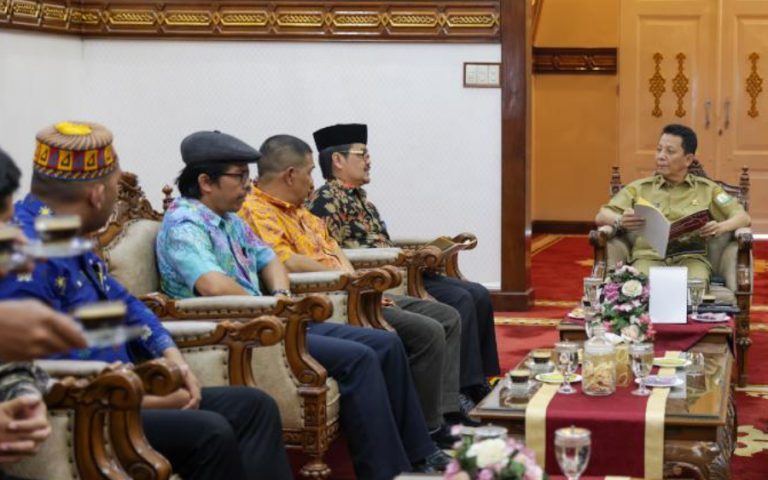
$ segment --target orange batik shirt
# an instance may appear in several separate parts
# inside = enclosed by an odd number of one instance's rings
[[[297,207],[266,193],[254,186],[238,213],[262,240],[271,246],[283,263],[295,254],[301,254],[332,268],[342,269],[342,265],[336,254],[339,248],[337,242],[329,236],[324,221],[314,215],[303,206]]]

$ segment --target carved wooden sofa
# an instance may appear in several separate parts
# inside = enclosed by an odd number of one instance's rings
[[[291,275],[291,289],[300,298],[296,300],[279,300],[273,297],[226,296],[173,300],[158,291],[160,285],[155,260],[155,239],[163,216],[151,207],[133,174],[123,172],[120,182],[118,201],[109,223],[96,235],[97,250],[107,264],[111,273],[133,294],[139,298],[161,318],[172,333],[189,334],[177,342],[196,373],[213,361],[224,361],[224,353],[207,353],[208,360],[190,360],[188,353],[198,348],[194,340],[200,336],[201,325],[178,326],[179,321],[209,321],[208,329],[224,320],[241,322],[265,315],[274,315],[282,321],[285,332],[284,340],[270,347],[250,349],[252,380],[229,363],[230,373],[208,381],[257,386],[274,397],[280,408],[286,445],[290,448],[301,449],[310,459],[301,472],[304,476],[327,477],[331,472],[322,459],[330,443],[338,434],[339,391],[336,382],[327,377],[327,372],[305,350],[307,322],[324,320],[383,328],[388,327],[381,314],[380,295],[401,277],[395,269],[383,269],[347,274],[332,272]]]
[[[145,393],[160,395],[170,394],[182,385],[181,373],[177,367],[162,360],[155,360],[135,367],[127,365],[111,366],[103,362],[87,361],[41,361],[35,362],[50,374],[52,379],[45,397],[52,432],[37,454],[20,462],[2,466],[6,473],[21,478],[46,479],[116,479],[166,480],[172,472],[169,462],[151,447],[144,436],[140,415],[141,402]]]
[[[439,244],[439,248],[435,247],[442,254],[437,260],[437,266],[425,265],[425,267],[441,274],[463,280],[468,280],[461,271],[459,265],[459,254],[463,251],[467,251],[476,248],[478,240],[474,234],[465,232],[457,235],[451,238],[446,237],[436,240],[432,238],[402,237],[392,239],[394,246],[403,249],[406,253],[417,252],[427,246],[436,242]]]
[[[736,337],[738,382],[739,386],[745,386],[747,382],[747,353],[751,344],[750,333],[750,313],[753,284],[752,231],[748,227],[708,240],[708,257],[713,269],[713,277],[719,277],[724,281],[724,285],[710,285],[710,293],[716,297],[716,302],[737,306],[740,311],[736,318]],[[609,269],[620,263],[627,263],[636,236],[623,232],[617,236],[612,226],[604,226],[590,232],[589,240],[594,250],[593,276],[604,277]],[[749,204],[749,179],[748,168],[743,168],[738,187],[717,181],[726,192],[736,197],[746,210]],[[618,167],[613,167],[610,185],[611,197],[619,192],[622,186]],[[689,169],[689,173],[708,178],[698,160],[694,160]]]

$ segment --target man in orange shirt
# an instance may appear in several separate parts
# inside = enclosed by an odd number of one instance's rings
[[[314,166],[311,148],[298,138],[286,135],[279,135],[266,140],[260,149],[263,155],[258,163],[259,177],[258,186],[251,191],[239,213],[261,238],[269,243],[290,272],[326,271],[330,270],[353,271],[353,267],[334,239],[330,237],[323,221],[309,212],[303,205],[313,189],[312,173]],[[458,383],[460,344],[460,319],[455,309],[438,303],[404,296],[405,301],[384,309],[384,317],[397,331],[406,348],[415,382],[430,431],[436,443],[448,447],[454,439],[447,431],[444,421],[455,423],[460,421],[471,422],[467,417],[459,412]]]

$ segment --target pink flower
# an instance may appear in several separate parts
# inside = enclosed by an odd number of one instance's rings
[[[638,319],[639,324],[642,325],[649,325],[650,323],[650,318],[648,314],[642,314]]]
[[[452,436],[457,437],[461,437],[463,430],[463,425],[459,424],[452,426],[450,431]]]
[[[495,476],[495,472],[494,471],[487,468],[483,468],[479,473],[477,477],[477,480],[494,480]]]
[[[461,469],[459,462],[455,459],[453,459],[448,465],[445,471],[446,478],[447,477],[454,475],[460,471]]]

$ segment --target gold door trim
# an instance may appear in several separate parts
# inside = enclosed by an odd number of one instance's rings
[[[757,100],[759,95],[763,90],[762,86],[763,82],[763,78],[757,73],[757,63],[760,57],[757,52],[752,52],[748,58],[751,63],[751,73],[746,79],[746,91],[750,97],[750,108],[747,113],[750,117],[755,118],[760,114],[757,108]]]
[[[649,80],[649,91],[652,95],[654,99],[654,107],[651,113],[652,116],[657,117],[661,117],[663,113],[660,107],[661,97],[666,90],[665,84],[666,80],[661,73],[661,63],[663,59],[663,55],[659,52],[656,52],[652,57],[655,65],[654,68],[654,75]]]
[[[687,56],[681,52],[675,57],[678,63],[678,71],[676,76],[672,79],[673,91],[677,98],[677,108],[675,111],[675,115],[681,118],[685,116],[687,112],[684,108],[684,98],[688,91],[689,80],[684,73],[684,63]]]

